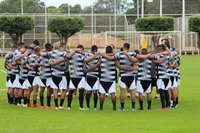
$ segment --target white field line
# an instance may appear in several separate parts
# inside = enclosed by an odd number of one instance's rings
[[[6,71],[5,71],[1,69],[0,68],[0,72],[6,73]]]

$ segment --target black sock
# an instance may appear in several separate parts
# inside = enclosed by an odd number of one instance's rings
[[[160,98],[162,106],[162,108],[165,108],[165,94],[164,90],[160,89],[159,88]]]
[[[88,108],[90,108],[90,95],[92,94],[88,93],[86,95],[86,103]]]
[[[173,101],[173,106],[176,106],[176,101]]]
[[[113,110],[116,110],[116,102],[112,102],[113,106]]]
[[[66,100],[61,98],[60,102],[60,106],[63,106],[64,100]]]
[[[124,108],[124,103],[121,103],[121,108]]]
[[[151,109],[151,101],[148,101],[148,108],[146,109]]]
[[[58,99],[54,99],[55,106],[58,107]]]
[[[135,102],[132,102],[132,107],[135,108]]]
[[[73,92],[75,91],[71,90],[70,89],[68,96],[68,107],[71,107],[72,97],[73,99]]]
[[[27,102],[27,98],[25,96],[24,98],[24,104],[25,106]]]
[[[13,99],[14,98],[10,97],[10,104],[13,104]]]
[[[50,104],[51,100],[51,95],[50,98],[48,95],[47,98],[47,106],[48,106],[52,105]]]
[[[176,99],[176,104],[178,104],[178,96]]]
[[[79,104],[82,109],[83,107],[84,95],[84,90],[79,90]]]
[[[18,103],[21,104],[21,101],[22,97],[18,97]]]
[[[140,108],[141,109],[143,109],[143,101],[139,100]]]
[[[37,102],[36,100],[33,100],[33,101],[34,106]]]
[[[18,98],[15,98],[15,104],[16,106],[18,102]]]
[[[97,107],[98,97],[97,93],[94,93],[94,99],[93,97],[94,101],[94,108],[96,108]]]
[[[100,102],[100,110],[104,109],[103,108],[103,106],[104,102]]]
[[[169,94],[168,90],[163,91],[165,92],[165,97],[166,103],[166,107],[169,107],[170,106],[169,101],[170,103],[169,98]]]
[[[40,102],[41,106],[44,106],[44,102],[42,101],[44,101],[44,97],[42,96],[40,96]]]
[[[30,99],[27,99],[27,104],[30,104]]]
[[[8,103],[10,103],[10,94],[8,92],[7,95]]]

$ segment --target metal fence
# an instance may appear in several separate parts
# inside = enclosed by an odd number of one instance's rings
[[[133,35],[131,36],[126,34],[121,36],[114,34],[111,36],[104,36],[106,31],[112,32],[116,32],[125,31],[125,33],[131,31],[135,31],[134,25],[130,25],[130,20],[133,21],[137,18],[137,14],[126,14],[128,15],[122,14],[84,14],[70,14],[71,17],[75,16],[79,16],[85,18],[86,22],[83,30],[74,36],[70,38],[67,45],[71,48],[75,47],[80,43],[89,48],[92,44],[96,44],[100,47],[105,47],[106,43],[114,43],[119,49],[123,44],[126,40],[132,44],[141,44],[141,37]],[[68,17],[68,14],[25,14],[23,15],[28,15],[33,17],[35,22],[35,28],[32,30],[24,34],[23,41],[27,44],[31,44],[34,39],[38,39],[42,45],[48,42],[56,44],[60,44],[57,35],[54,33],[50,33],[47,29],[47,20],[52,17],[64,16]],[[181,48],[182,51],[191,52],[198,52],[197,41],[197,34],[189,32],[188,27],[188,17],[185,17],[185,32],[182,32],[181,39],[182,37]],[[175,21],[174,28],[175,31],[182,31],[182,18],[176,16],[182,16],[179,14],[170,14],[170,15],[175,17]],[[0,32],[0,44],[4,43],[8,47],[12,46],[10,45],[11,40],[8,34]],[[173,47],[174,45],[179,51],[179,47],[177,46],[179,38],[175,35],[168,35],[170,41]],[[150,36],[147,39],[150,44],[152,44]],[[151,16],[158,16],[158,14],[149,14]],[[19,14],[5,14],[8,15],[21,15]],[[111,40],[109,42],[105,41],[105,39]],[[189,16],[192,14],[187,14],[185,16]],[[169,16],[169,13],[164,15]],[[2,48],[1,51],[5,51]],[[147,16],[147,14],[143,15]]]

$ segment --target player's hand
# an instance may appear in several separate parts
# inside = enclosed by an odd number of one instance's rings
[[[90,71],[88,69],[84,69],[84,73],[88,73]]]
[[[49,60],[48,64],[51,66],[55,65],[53,64],[55,63],[51,60]]]

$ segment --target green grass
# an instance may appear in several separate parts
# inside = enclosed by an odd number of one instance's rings
[[[2,89],[5,89],[5,74],[2,72],[0,72],[0,89],[1,87],[0,96],[0,132],[4,133],[9,132],[19,133],[24,132],[39,132],[43,133],[50,132],[54,133],[61,132],[59,133],[74,132],[96,132],[100,133],[105,132],[139,132],[143,133],[156,132],[177,133],[200,132],[200,101],[199,97],[200,81],[200,57],[196,56],[181,56],[181,86],[179,87],[180,97],[179,95],[180,102],[179,107],[175,109],[171,109],[163,111],[159,110],[160,104],[160,100],[153,100],[152,107],[151,111],[146,110],[142,111],[131,111],[130,108],[131,106],[130,99],[127,98],[125,104],[125,111],[111,111],[112,105],[110,101],[110,97],[107,97],[105,103],[103,111],[78,111],[78,98],[73,99],[72,106],[72,110],[68,111],[66,110],[44,109],[38,109],[18,107],[11,105],[7,104],[6,91]],[[0,62],[1,64],[0,69],[3,69],[3,65],[4,59],[0,57]],[[117,99],[117,105],[119,108],[119,97]],[[148,103],[144,102],[145,109]],[[91,98],[91,106],[93,105],[93,101]],[[139,106],[137,101],[136,106],[137,108]],[[155,90],[152,95],[155,96]],[[119,96],[119,90],[117,95]],[[65,101],[65,107],[66,105],[66,99]]]

